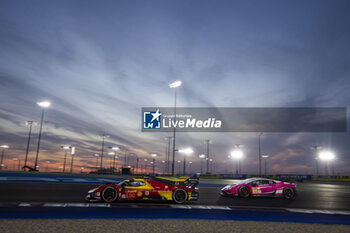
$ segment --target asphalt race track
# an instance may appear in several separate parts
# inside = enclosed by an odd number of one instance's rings
[[[223,197],[219,196],[219,191],[223,184],[215,184],[210,180],[201,180],[199,200],[190,202],[190,204],[199,205],[215,205],[234,206],[257,207],[280,208],[295,208],[308,209],[331,210],[341,210],[346,211],[350,210],[350,184],[344,183],[327,183],[309,182],[297,183],[298,194],[295,200],[286,200],[274,197],[256,197],[245,199],[241,198]],[[98,184],[46,183],[16,182],[0,182],[0,203],[29,202],[60,203],[84,203],[84,198],[88,190],[98,186]],[[145,201],[123,201],[123,203],[141,203],[145,204],[151,202]],[[165,202],[158,202],[155,204],[169,204]],[[219,182],[227,183],[231,182],[227,180]]]

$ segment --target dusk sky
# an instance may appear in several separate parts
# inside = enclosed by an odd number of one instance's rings
[[[35,103],[42,100],[49,100],[53,104],[46,111],[39,160],[41,168],[45,166],[45,161],[50,161],[51,171],[57,171],[63,160],[62,144],[76,146],[76,173],[83,167],[95,167],[95,153],[101,153],[101,139],[97,136],[104,133],[111,135],[106,142],[106,147],[118,145],[141,158],[150,158],[149,152],[159,153],[158,161],[164,160],[166,137],[172,133],[153,133],[141,132],[141,107],[173,107],[174,93],[167,85],[176,80],[181,80],[183,84],[178,90],[178,107],[350,107],[350,0],[327,0],[291,1],[275,0],[221,1],[189,0],[112,1],[0,0],[0,143],[10,147],[5,153],[5,164],[11,169],[13,157],[24,160],[28,131],[25,120],[40,121],[41,110]],[[264,133],[261,137],[262,154],[270,155],[268,162],[269,173],[278,173],[315,174],[315,156],[310,147],[317,144],[336,153],[335,173],[350,174],[350,133],[341,133]],[[238,133],[177,133],[177,147],[192,147],[195,152],[188,160],[193,162],[191,170],[199,173],[200,165],[199,154],[205,153],[205,139],[213,140],[210,149],[214,173],[234,172],[235,162],[227,157],[237,143],[243,144],[244,157],[242,164],[242,173],[258,173],[258,133]],[[29,157],[29,166],[34,163],[39,127],[35,126],[33,131]],[[129,155],[129,164],[134,165],[135,155]],[[324,173],[324,164],[320,164],[320,171]],[[176,160],[184,160],[178,154]],[[159,162],[156,170],[161,171]]]

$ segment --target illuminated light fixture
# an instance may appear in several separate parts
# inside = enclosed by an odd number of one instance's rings
[[[189,148],[185,148],[187,149],[180,149],[179,152],[182,153],[187,154],[188,155],[193,153],[194,152],[193,149]]]
[[[8,149],[10,147],[7,145],[1,145],[0,147],[4,149]]]
[[[156,157],[158,155],[154,153],[151,153],[152,158],[153,157]]]
[[[182,85],[182,81],[181,81],[178,80],[170,84],[169,85],[170,88],[176,88],[181,86]]]
[[[243,152],[240,150],[235,150],[231,152],[231,158],[234,159],[238,159],[238,160],[242,158],[243,156]]]
[[[115,152],[109,152],[108,155],[115,155]]]
[[[262,158],[268,158],[270,156],[268,155],[262,155]]]
[[[321,160],[326,161],[330,161],[335,159],[335,154],[333,152],[329,151],[321,151],[319,154],[318,158]]]
[[[120,150],[120,148],[118,147],[113,147],[110,149],[115,150]]]
[[[199,154],[199,158],[204,159],[206,157],[205,154],[201,154],[200,156]]]
[[[45,108],[50,107],[51,103],[48,101],[44,101],[40,102],[37,102],[37,104],[41,107]]]

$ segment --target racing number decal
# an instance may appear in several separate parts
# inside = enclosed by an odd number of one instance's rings
[[[135,198],[136,194],[136,192],[128,192],[128,197],[131,198]]]
[[[261,190],[260,189],[256,187],[252,187],[252,193],[255,194],[260,194],[261,192]]]

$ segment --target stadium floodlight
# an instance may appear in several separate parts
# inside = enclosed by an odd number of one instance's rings
[[[318,158],[321,160],[326,161],[331,161],[335,159],[335,154],[333,152],[329,151],[323,151],[319,152]]]
[[[181,86],[182,85],[182,81],[178,80],[176,81],[172,82],[174,83],[169,84],[169,87],[172,88],[176,88]]]
[[[50,107],[51,103],[48,101],[40,101],[42,102],[37,102],[37,104],[41,107],[45,108]]]
[[[181,153],[185,153],[183,154],[189,155],[193,153],[194,152],[193,149],[189,148],[184,148],[186,149],[180,149],[179,152]]]
[[[238,160],[243,158],[243,152],[240,150],[235,150],[231,152],[231,158],[234,159]]]

